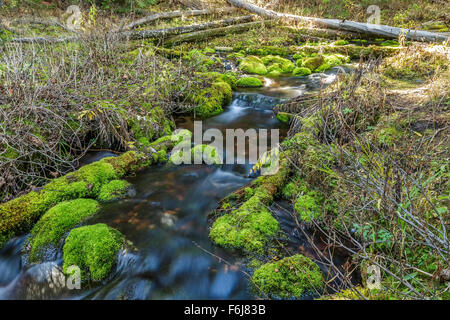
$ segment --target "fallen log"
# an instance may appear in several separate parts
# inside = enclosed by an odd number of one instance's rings
[[[121,29],[124,30],[130,30],[144,24],[150,23],[157,20],[164,19],[169,19],[179,17],[198,16],[202,15],[221,14],[226,14],[234,12],[238,10],[237,8],[233,7],[227,7],[219,9],[207,9],[184,11],[177,11],[156,13],[142,18],[128,24]]]
[[[282,26],[292,32],[295,32],[293,36],[296,40],[301,41],[314,40],[312,41],[327,39],[331,39],[338,40],[342,39],[346,40],[359,39],[373,39],[378,37],[371,35],[363,34],[355,32],[339,30],[330,29],[312,28],[302,27]]]
[[[164,38],[168,36],[177,35],[210,29],[228,26],[230,25],[243,23],[252,21],[255,17],[252,15],[243,16],[234,18],[230,18],[218,21],[210,22],[202,24],[195,24],[187,26],[174,27],[172,28],[151,30],[133,31],[123,32],[118,35],[120,39],[130,39],[132,40],[150,38]]]
[[[131,31],[116,33],[111,33],[108,35],[120,41],[126,40],[149,39],[156,39],[160,38],[162,39],[168,36],[176,35],[209,29],[223,27],[235,24],[239,24],[249,22],[254,19],[254,15],[248,15],[246,16],[237,17],[201,24],[196,24],[184,26],[162,29]],[[11,40],[8,42],[21,43],[56,43],[76,41],[80,39],[77,35],[72,37],[63,37],[59,38],[49,37],[17,38]]]
[[[397,39],[400,36],[404,36],[407,40],[434,42],[448,41],[449,37],[442,34],[419,30],[405,29],[384,25],[380,25],[343,20],[306,17],[296,15],[279,13],[271,10],[267,10],[242,0],[225,0],[232,5],[257,14],[267,19],[285,19],[300,22],[306,22],[317,26],[326,28],[356,32],[373,35],[380,37]]]
[[[308,54],[315,53],[327,53],[331,54],[338,53],[349,56],[352,59],[356,59],[362,57],[367,58],[370,56],[376,57],[381,56],[385,57],[394,55],[401,51],[401,50],[405,50],[406,47],[396,47],[378,46],[372,45],[368,46],[352,45],[344,45],[340,46],[326,45],[319,45],[315,46],[308,46],[292,47],[292,49],[297,49],[297,51],[304,52]]]
[[[255,21],[257,22],[252,22],[235,25],[224,27],[211,29],[184,34],[172,37],[165,41],[164,46],[170,46],[178,44],[183,42],[200,41],[204,41],[208,39],[208,38],[222,36],[233,33],[237,33],[246,31],[253,28],[264,26],[271,26],[277,23],[274,21]]]

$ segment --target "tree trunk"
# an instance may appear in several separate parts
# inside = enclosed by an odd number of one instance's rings
[[[202,15],[209,15],[217,13],[225,14],[237,11],[237,9],[233,7],[226,7],[217,10],[209,9],[196,10],[186,11],[181,11],[165,12],[157,13],[144,17],[129,24],[125,26],[122,30],[130,30],[138,26],[152,22],[161,19],[169,19],[177,17],[197,16]]]
[[[164,29],[133,31],[118,33],[119,39],[131,39],[158,38],[164,38],[168,36],[176,35],[209,29],[223,27],[235,24],[243,23],[251,21],[254,19],[254,15],[243,16],[234,18],[230,18],[218,21],[210,22],[202,24],[195,24],[193,25],[176,27]]]
[[[235,24],[239,24],[249,22],[253,20],[255,16],[251,15],[237,17],[201,24],[196,24],[184,26],[162,29],[123,32],[117,33],[111,33],[109,34],[119,40],[132,40],[153,38],[154,39],[163,39],[170,36],[210,29],[223,27]],[[75,36],[73,37],[66,37],[58,38],[50,37],[18,38],[10,40],[10,42],[21,43],[54,43],[76,41],[80,38]]]
[[[252,22],[235,25],[224,27],[211,29],[200,31],[193,32],[172,37],[165,41],[164,46],[169,46],[178,44],[182,42],[199,41],[204,41],[208,39],[208,38],[222,36],[233,33],[237,33],[247,31],[247,30],[265,25],[270,27],[276,23],[273,21],[266,21],[264,22],[260,21]]]
[[[230,4],[235,6],[257,14],[265,18],[274,19],[286,19],[301,22],[307,22],[320,27],[335,29],[374,35],[380,37],[397,39],[400,35],[404,35],[406,39],[418,41],[439,42],[446,41],[448,40],[448,36],[437,33],[419,30],[404,29],[395,27],[350,21],[334,19],[327,19],[306,17],[295,15],[278,13],[270,10],[266,10],[243,0],[225,0]]]

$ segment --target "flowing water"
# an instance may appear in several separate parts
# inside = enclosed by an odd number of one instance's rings
[[[138,250],[123,252],[119,255],[117,270],[106,280],[97,286],[72,290],[63,287],[56,281],[62,261],[61,249],[56,253],[54,261],[28,266],[20,253],[27,236],[12,239],[0,252],[0,299],[254,299],[240,257],[214,246],[208,237],[207,214],[214,209],[220,199],[251,181],[248,175],[251,164],[217,166],[199,165],[163,165],[153,166],[128,179],[133,185],[134,191],[125,199],[102,206],[101,212],[88,220],[86,224],[105,223],[119,230],[131,241]],[[327,83],[332,81],[338,68],[325,74],[303,77],[285,78],[269,83],[263,88],[234,93],[232,104],[221,114],[203,121],[203,129],[216,128],[223,131],[228,128],[280,129],[280,139],[289,129],[274,117],[272,108],[284,99],[291,98],[318,89],[321,81]],[[192,130],[193,122],[191,117],[179,117],[176,126]],[[295,229],[285,216],[280,212],[279,217],[286,231]],[[111,154],[96,153],[85,159],[87,163]],[[216,257],[224,258],[229,264],[225,263]]]

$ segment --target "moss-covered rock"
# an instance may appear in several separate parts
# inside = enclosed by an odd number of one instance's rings
[[[284,112],[278,112],[276,117],[277,117],[278,120],[284,123],[289,123],[292,117],[292,114],[291,114]]]
[[[270,296],[285,298],[293,297],[297,298],[301,298],[303,294],[310,293],[314,293],[321,290],[323,285],[323,277],[319,267],[309,258],[299,254],[282,259],[279,261],[265,264],[256,270],[252,277],[252,282],[261,292]]]
[[[123,198],[126,196],[127,192],[131,185],[127,181],[123,180],[112,180],[101,187],[99,194],[97,198],[98,200],[103,201],[111,201]]]
[[[118,231],[103,224],[96,224],[96,225],[80,227],[72,230],[66,240],[63,250],[64,267],[63,265],[64,272],[67,272],[69,267],[73,265],[78,266],[82,271],[82,278],[90,277],[96,281],[102,280],[108,276],[117,262],[118,253],[125,241],[123,235]]]
[[[199,117],[204,118],[212,116],[219,114],[223,111],[223,107],[230,103],[232,99],[232,90],[231,86],[227,83],[222,81],[216,81],[209,87],[202,90],[192,98],[193,103],[197,106],[194,108],[195,112]]]
[[[28,241],[31,248],[30,255],[30,262],[38,262],[42,257],[42,250],[51,245],[57,247],[63,236],[73,228],[82,222],[84,219],[97,213],[99,209],[99,205],[97,201],[90,199],[78,199],[74,200],[62,202],[47,211],[36,224],[31,231],[31,236]]]
[[[307,76],[311,74],[312,73],[310,69],[305,67],[296,67],[293,71],[292,75],[293,74],[295,76]]]
[[[241,249],[250,252],[263,253],[266,245],[270,238],[276,235],[279,229],[279,225],[277,221],[267,209],[261,199],[267,195],[262,195],[263,191],[256,193],[238,209],[233,211],[218,218],[212,226],[210,233],[210,237],[217,245],[229,248]]]
[[[74,172],[53,180],[46,185],[39,191],[32,191],[27,194],[2,204],[0,204],[0,248],[11,238],[29,231],[41,216],[50,208],[60,202],[80,198],[97,198],[101,188],[107,182],[121,178],[126,174],[137,170],[152,164],[153,160],[145,154],[141,152],[129,151],[117,157],[108,157],[96,162],[87,165]],[[176,134],[162,137],[150,145],[157,151],[163,150],[166,151],[182,140],[184,135],[191,135],[190,130],[182,130]]]
[[[327,70],[331,68],[331,66],[327,63],[326,62],[324,63],[314,70],[316,72],[322,72]]]
[[[306,58],[302,60],[302,67],[309,68],[307,69],[314,70],[318,68],[318,67],[324,63],[324,58],[322,55],[318,55],[318,56]]]
[[[324,65],[325,63],[327,64],[331,67],[333,67],[341,65],[350,61],[350,59],[348,56],[340,54],[324,54]]]
[[[259,79],[254,77],[252,77],[246,76],[248,77],[243,77],[239,79],[238,78],[237,85],[239,87],[261,87],[263,86],[263,82]]]
[[[273,71],[273,69],[268,69],[275,64],[276,67],[275,71],[276,70],[284,74],[290,73],[294,70],[295,66],[293,62],[287,59],[277,56],[269,55],[267,56],[266,56],[261,59],[264,64],[264,65],[268,67],[267,71]]]
[[[246,56],[241,62],[239,66],[240,70],[247,73],[252,74],[264,75],[267,74],[267,69],[262,60],[259,58],[255,56]]]

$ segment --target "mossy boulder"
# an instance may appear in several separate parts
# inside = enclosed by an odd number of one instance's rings
[[[105,279],[111,272],[117,261],[119,251],[124,244],[125,240],[122,234],[118,231],[104,224],[95,224],[97,225],[86,226],[74,229],[70,233],[66,240],[63,250],[63,256],[64,262],[63,269],[66,274],[69,267],[73,265],[77,266],[81,269],[83,278],[89,277],[95,281],[99,281]]]
[[[151,158],[142,152],[130,151],[116,157],[108,157],[96,162],[86,165],[74,172],[70,173],[65,176],[54,179],[38,191],[32,191],[24,195],[0,205],[0,248],[7,241],[13,237],[30,231],[33,226],[44,213],[53,206],[63,201],[81,198],[97,198],[102,186],[112,180],[118,179],[128,173],[136,171],[153,163]],[[150,145],[158,151],[170,149],[176,144],[176,140],[183,140],[183,133],[190,134],[189,130],[183,130],[179,133],[163,137]]]
[[[305,67],[296,67],[293,71],[292,75],[293,74],[295,76],[307,76],[311,74],[312,73],[310,69]]]
[[[260,79],[253,77],[243,77],[239,79],[238,78],[237,85],[239,87],[261,87],[264,85],[262,81]]]
[[[318,56],[306,58],[302,60],[302,66],[311,70],[314,70],[324,63],[324,58],[322,55],[318,55]]]
[[[264,75],[268,72],[266,67],[261,59],[255,56],[246,56],[241,62],[239,66],[240,70],[249,74],[253,74]]]
[[[202,90],[192,98],[193,102],[196,106],[194,109],[196,114],[201,118],[205,118],[219,114],[223,111],[223,107],[227,105],[231,102],[232,98],[232,90],[231,86],[227,83],[223,81],[217,81],[212,83],[212,85]]]
[[[112,180],[101,187],[99,194],[97,198],[98,200],[103,201],[111,201],[123,198],[126,196],[127,192],[131,186],[131,184],[124,180]]]
[[[350,61],[350,59],[348,56],[340,54],[325,54],[324,57],[324,63],[328,64],[331,67],[337,66],[341,65]]]
[[[299,254],[285,258],[273,263],[267,263],[256,269],[252,277],[252,281],[256,287],[263,293],[273,297],[288,298],[292,297],[299,298],[308,293],[314,293],[321,290],[323,286],[323,277],[319,267],[309,258]]]
[[[220,217],[214,222],[210,231],[210,237],[217,245],[228,248],[240,249],[249,252],[263,253],[269,239],[275,236],[279,229],[279,225],[277,221],[267,209],[261,199],[271,196],[262,190],[257,192],[238,209],[231,212]]]
[[[329,64],[325,62],[326,63],[324,63],[314,70],[316,72],[322,72],[327,70],[331,68],[331,64],[330,66]]]
[[[267,55],[269,56],[266,56],[261,59],[264,64],[264,65],[268,67],[267,71],[273,71],[273,69],[269,69],[272,65],[276,65],[276,70],[284,74],[290,73],[294,70],[295,66],[293,62],[287,59],[283,58],[279,56]]]
[[[289,123],[292,117],[292,114],[284,112],[278,112],[276,117],[277,117],[278,120],[284,123]]]
[[[84,219],[97,213],[99,209],[99,205],[97,201],[90,199],[78,199],[74,200],[61,202],[47,211],[36,224],[31,231],[31,235],[28,241],[31,248],[30,255],[30,262],[38,262],[42,257],[42,250],[51,245],[57,247],[65,234],[84,220]]]

